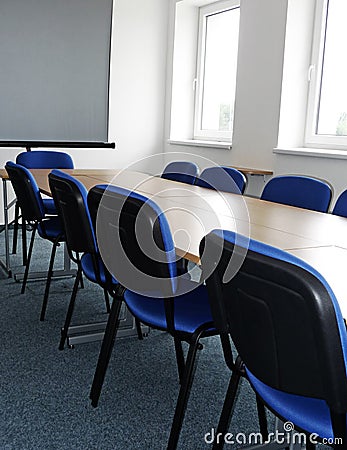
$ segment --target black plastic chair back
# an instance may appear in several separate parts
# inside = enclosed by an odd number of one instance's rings
[[[76,179],[65,173],[58,170],[54,170],[48,175],[51,192],[60,218],[62,222],[66,237],[66,241],[69,252],[85,253],[86,252],[95,254],[97,250],[94,233],[87,205],[87,192],[84,186]]]
[[[164,216],[154,203],[142,196],[124,189],[113,186],[100,185],[92,188],[88,194],[88,204],[92,220],[95,224],[99,250],[105,264],[113,275],[124,287],[128,287],[133,291],[146,295],[146,292],[156,293],[163,297],[171,297],[175,289],[176,264],[175,259],[176,257],[169,227]]]
[[[7,162],[5,167],[17,198],[18,203],[22,211],[23,217],[27,222],[39,222],[45,217],[43,204],[39,189],[34,178],[26,168],[12,162]]]
[[[201,244],[202,266],[216,263],[216,270],[207,282],[212,312],[217,328],[225,332],[229,332],[239,354],[249,371],[261,381],[271,387],[288,393],[322,399],[336,412],[347,412],[347,387],[346,370],[344,354],[346,350],[346,335],[345,326],[334,295],[322,277],[299,259],[264,244],[252,241],[245,260],[240,270],[230,281],[223,279],[227,267],[235,247],[231,239],[222,240],[221,233],[210,233]],[[222,255],[219,261],[211,261],[209,248],[222,248]]]

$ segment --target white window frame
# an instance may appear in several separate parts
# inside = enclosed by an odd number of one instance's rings
[[[198,40],[197,63],[197,73],[194,81],[195,93],[194,122],[194,139],[222,141],[231,142],[232,138],[232,131],[223,131],[205,130],[201,129],[203,97],[203,88],[204,84],[203,80],[204,72],[205,50],[206,29],[207,19],[208,16],[232,9],[240,8],[240,0],[224,0],[206,5],[199,8],[199,31]]]
[[[309,68],[308,75],[309,86],[305,133],[305,147],[328,148],[347,149],[347,136],[319,135],[316,132],[318,120],[320,94],[324,52],[325,28],[326,28],[327,16],[328,0],[316,0],[316,7],[314,27],[312,43],[312,49],[311,64]]]

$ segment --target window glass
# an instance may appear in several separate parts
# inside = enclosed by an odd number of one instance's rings
[[[317,134],[343,136],[347,136],[347,61],[346,54],[347,32],[346,20],[347,16],[347,0],[331,0],[328,5],[324,45],[324,52],[321,82],[318,119],[317,124]]]
[[[231,139],[233,125],[238,45],[240,7],[235,7],[235,2],[223,2],[201,8],[200,15],[200,26],[199,53],[197,81],[198,86],[195,113],[195,137],[211,139]]]

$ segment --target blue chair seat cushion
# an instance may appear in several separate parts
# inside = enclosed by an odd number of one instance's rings
[[[99,280],[96,273],[95,272],[92,255],[89,253],[84,253],[81,258],[81,265],[83,272],[87,278],[89,280],[95,283],[99,283],[99,281],[102,283],[106,283],[105,268],[100,256],[97,256],[98,265],[100,280]],[[112,284],[119,285],[118,281],[112,276]]]
[[[64,241],[65,239],[62,226],[60,221],[58,217],[51,217],[44,220],[39,224],[38,228],[38,232],[40,236],[46,239],[53,240],[55,240],[58,236],[62,235],[60,241]]]
[[[203,284],[197,287],[195,289],[185,294],[174,297],[174,311],[175,329],[182,332],[193,333],[201,324],[210,322],[212,319],[206,287]],[[142,322],[156,328],[163,329],[167,329],[164,305],[164,300],[160,298],[155,298],[138,294],[128,290],[124,292],[124,299],[130,311],[136,317]],[[197,283],[189,282],[195,285]]]
[[[317,433],[321,439],[325,438],[329,439],[333,438],[333,433],[329,408],[326,402],[321,399],[306,397],[286,393],[270,387],[262,382],[257,378],[247,369],[246,370],[248,379],[256,392],[271,409],[286,420],[291,422],[300,429],[309,433]]]
[[[46,214],[53,215],[57,215],[57,211],[55,206],[54,201],[53,199],[43,199],[44,210]]]

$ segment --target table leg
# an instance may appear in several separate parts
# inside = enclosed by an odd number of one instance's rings
[[[8,211],[9,207],[8,202],[7,185],[7,181],[6,179],[2,179],[3,185],[3,202],[4,224],[5,246],[5,265],[1,260],[0,263],[1,265],[9,277],[11,277],[10,257],[9,246],[9,230]]]

